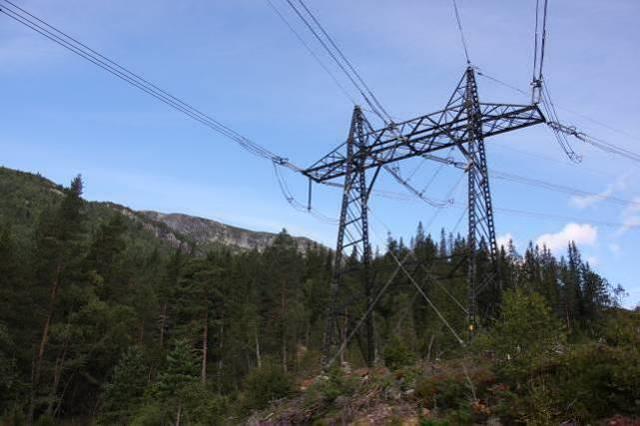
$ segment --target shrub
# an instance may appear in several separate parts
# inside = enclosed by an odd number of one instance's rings
[[[394,335],[390,340],[384,350],[383,356],[385,364],[390,370],[397,370],[403,367],[414,364],[416,358],[415,354],[405,343],[400,337]]]
[[[294,390],[292,377],[284,372],[281,367],[271,363],[267,363],[261,367],[254,369],[247,377],[244,385],[246,401],[249,406],[246,408],[255,409],[262,409],[266,407],[270,401],[285,397],[291,394]]]
[[[549,377],[558,393],[557,397],[560,405],[570,408],[576,418],[587,420],[598,419],[616,414],[640,415],[640,360],[635,352],[594,343],[579,346],[563,357],[560,370]]]
[[[517,290],[505,292],[501,318],[489,334],[478,337],[476,344],[477,348],[491,351],[496,354],[500,372],[507,380],[515,383],[519,386],[524,386],[530,378],[531,369],[544,364],[550,359],[557,355],[556,350],[565,344],[566,337],[558,320],[554,315],[543,297],[536,293],[528,293],[518,288]]]
[[[318,410],[322,407],[327,408],[340,397],[349,397],[353,395],[357,389],[359,383],[359,379],[351,376],[345,375],[340,368],[336,367],[329,371],[327,375],[320,376],[304,395],[304,405],[306,409],[311,409]]]
[[[200,383],[194,383],[182,389],[181,396],[183,403],[184,414],[191,420],[191,424],[196,425],[200,425],[215,426],[223,423],[223,418],[227,408],[227,402],[225,398],[215,393]]]
[[[456,409],[462,406],[469,405],[471,399],[470,392],[462,376],[442,376],[438,375],[419,379],[416,384],[416,395],[423,399],[426,405],[431,408],[448,409]]]
[[[141,406],[136,415],[131,422],[131,426],[155,426],[165,424],[165,420],[167,413],[165,409],[159,404],[154,402]]]

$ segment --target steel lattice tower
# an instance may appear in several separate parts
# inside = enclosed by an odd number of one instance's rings
[[[469,66],[443,110],[398,123],[393,123],[374,131],[359,107],[355,107],[347,140],[302,173],[313,181],[323,183],[343,177],[343,195],[331,286],[331,304],[327,310],[327,324],[324,341],[325,358],[333,352],[338,342],[338,319],[345,297],[342,286],[346,273],[354,270],[353,265],[346,261],[350,250],[359,260],[356,276],[361,282],[367,305],[372,303],[371,249],[369,240],[368,199],[375,182],[382,168],[405,159],[417,157],[432,159],[433,153],[452,147],[457,148],[465,158],[468,181],[468,231],[467,276],[469,292],[469,328],[472,333],[476,326],[478,311],[478,294],[488,288],[501,289],[497,247],[485,146],[485,138],[546,122],[537,104],[527,105],[480,102],[474,68]],[[366,344],[363,353],[369,365],[375,360],[374,332],[372,315],[368,315],[365,325]],[[492,267],[489,271],[478,271],[478,254],[486,251]],[[369,178],[366,172],[372,168]]]

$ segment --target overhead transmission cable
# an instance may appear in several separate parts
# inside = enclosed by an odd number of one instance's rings
[[[458,7],[457,0],[452,0],[453,5],[458,29],[466,60],[466,64],[470,65],[471,63],[469,52],[465,35],[461,18]]]
[[[354,105],[358,103],[355,99],[340,82],[331,70],[326,65],[309,45],[301,35],[294,27],[279,9],[275,5],[272,0],[266,0],[269,5],[279,18],[294,35],[296,38],[304,47],[308,52],[329,76],[339,89],[350,102]]]
[[[302,170],[290,162],[287,158],[277,155],[266,148],[252,141],[183,100],[162,89],[155,84],[135,73],[64,32],[24,9],[9,0],[2,0],[4,5],[0,7],[0,12],[17,22],[29,28],[61,46],[84,59],[94,64],[118,78],[204,125],[233,141],[248,152],[254,155],[271,161],[275,164],[298,172]]]
[[[543,74],[544,60],[546,47],[548,12],[548,0],[536,0],[534,40],[534,52],[531,88],[531,102],[536,105],[541,104],[547,116],[547,122],[552,121],[559,122],[558,115],[546,85]],[[571,161],[578,163],[582,161],[581,156],[576,153],[573,149],[565,134],[552,127],[553,132],[557,142]],[[540,35],[540,20],[542,20],[542,30]]]
[[[574,126],[570,126],[564,125],[558,122],[550,122],[549,126],[559,132],[568,135],[572,136],[581,141],[591,145],[605,152],[615,154],[636,162],[640,162],[640,154],[619,146],[613,144],[602,139],[594,137],[580,131]]]
[[[297,0],[298,7],[293,0],[285,0],[289,6],[331,58],[363,98],[373,113],[380,118],[391,132],[395,134],[397,138],[402,138],[395,125],[392,117],[381,103],[353,64],[346,56],[316,16],[302,0]],[[428,203],[435,207],[438,203],[426,198],[421,192],[410,185],[408,181],[401,176],[400,167],[396,164],[386,164],[383,167],[397,182],[404,186],[412,193],[424,199]]]
[[[532,85],[531,99],[532,97],[532,103],[537,104],[541,99],[541,91],[544,83],[543,70],[544,60],[546,47],[547,31],[548,5],[548,0],[536,0],[535,22],[534,39],[534,54],[531,87]],[[540,26],[542,27],[540,35]]]
[[[576,196],[587,197],[591,197],[604,202],[609,202],[625,206],[632,205],[640,206],[640,202],[620,198],[609,195],[605,195],[586,191],[537,179],[517,175],[493,170],[492,177],[504,180],[537,187],[544,189]]]
[[[356,89],[374,113],[386,123],[391,121],[391,117],[382,106],[372,91],[362,78],[359,73],[337,45],[312,12],[304,3],[302,0],[298,0],[299,6],[296,6],[293,0],[285,0],[289,6],[307,28],[313,36],[324,49]]]
[[[384,115],[389,122],[393,121],[390,115],[379,101],[375,95],[348,58],[344,54],[323,26],[312,12],[306,5],[303,0],[298,0],[299,3],[317,26],[341,58],[346,64],[353,74],[362,85],[366,92],[370,97],[371,99]]]
[[[580,117],[602,127],[625,136],[638,140],[640,140],[640,138],[627,132],[590,117],[555,104],[551,98],[548,86],[545,85],[543,89],[546,102],[541,102],[548,119],[547,124],[553,131],[557,138],[561,135],[571,136],[600,149],[606,152],[619,155],[634,161],[640,161],[640,154],[580,131],[574,126],[562,124],[558,116],[557,109],[560,109]],[[481,71],[477,71],[479,75],[522,94],[527,94],[524,91],[512,85],[487,74]],[[549,106],[545,107],[547,102]],[[561,146],[566,143],[562,142]],[[579,158],[579,154],[575,155]],[[576,164],[576,161],[571,162]]]
[[[293,0],[285,0],[290,7],[328,54],[360,94],[374,114],[379,117],[391,132],[395,134],[397,138],[402,138],[395,126],[393,118],[383,106],[356,68],[343,52],[316,16],[305,3],[303,0],[296,0],[300,7],[296,6]],[[392,165],[385,165],[384,169],[388,172],[400,183],[406,187],[412,192],[420,193],[412,187],[401,176],[400,167],[396,164]]]
[[[622,223],[583,218],[539,212],[529,211],[525,210],[494,206],[494,210],[509,214],[532,217],[542,219],[547,219],[564,222],[569,221],[587,221],[594,224],[609,227],[625,227],[626,225]],[[605,197],[599,194],[589,193],[567,187],[562,187],[562,192],[570,191],[575,191],[577,195],[602,197],[603,201],[608,201],[610,197]],[[452,198],[453,205],[465,209],[469,207],[465,203],[461,203]],[[531,180],[523,177],[518,177],[522,183],[532,184]],[[465,174],[461,174],[461,176],[454,188],[458,186]],[[552,189],[549,185],[556,185],[543,182],[547,189]],[[618,203],[623,203],[629,200],[616,199]],[[542,187],[543,181],[536,181],[536,187],[539,183]],[[437,207],[436,215],[443,207]],[[424,228],[429,229],[432,222]],[[561,188],[552,188],[559,191]],[[634,204],[636,202],[629,201],[629,203]],[[409,199],[404,200],[409,201]]]
[[[281,173],[279,167],[280,166],[273,162],[274,174],[277,180],[280,191],[287,202],[290,205],[297,211],[310,214],[323,223],[335,225],[339,222],[337,218],[329,217],[310,206],[306,206],[297,200],[289,188],[285,178]]]

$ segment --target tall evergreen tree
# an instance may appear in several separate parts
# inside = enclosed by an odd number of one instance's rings
[[[84,214],[82,210],[83,204],[82,196],[83,185],[82,178],[78,175],[72,182],[59,206],[53,212],[43,214],[36,235],[36,267],[38,284],[41,289],[48,289],[49,296],[44,303],[44,320],[36,350],[33,368],[31,384],[32,388],[27,417],[28,424],[32,424],[37,402],[37,393],[40,386],[44,360],[60,293],[66,281],[72,278],[77,271],[82,254],[82,237]]]

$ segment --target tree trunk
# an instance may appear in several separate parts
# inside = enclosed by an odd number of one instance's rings
[[[46,412],[48,416],[52,416],[56,399],[57,391],[59,386],[66,357],[68,345],[68,340],[65,339],[64,347],[62,353],[56,360],[54,372],[54,379]]]
[[[32,379],[29,406],[27,416],[27,425],[29,426],[33,425],[35,409],[35,403],[37,390],[40,380],[42,363],[49,337],[51,323],[58,294],[60,285],[60,277],[62,270],[62,265],[58,264],[51,288],[50,295],[49,306],[43,329],[42,335],[37,355],[32,370]]]
[[[181,403],[179,403],[176,416],[176,422],[175,426],[180,426],[181,418]]]
[[[206,384],[207,370],[208,348],[208,330],[209,332],[208,323],[208,306],[205,310],[204,319],[203,318],[204,323],[202,341],[203,342],[202,353],[201,379],[202,384],[204,385]]]
[[[256,328],[255,335],[255,346],[256,358],[257,366],[259,369],[262,365],[262,364],[260,348],[257,326]]]
[[[142,320],[141,324],[140,325],[138,341],[139,339],[139,345],[143,345],[144,341],[145,324],[145,320]]]
[[[160,348],[163,348],[165,330],[167,315],[167,303],[165,302],[162,306],[162,308],[160,318],[160,333],[159,340]]]
[[[219,344],[219,356],[217,373],[218,391],[220,394],[222,391],[222,375],[224,364],[223,358],[224,336],[224,316],[220,320]]]
[[[286,298],[284,284],[281,288],[281,308],[282,336],[282,363],[283,369],[286,374],[287,370],[287,338],[286,340],[287,334],[286,321],[285,317],[286,313]]]

